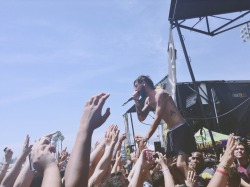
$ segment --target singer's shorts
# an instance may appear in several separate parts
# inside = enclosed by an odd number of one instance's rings
[[[168,131],[167,136],[167,140],[166,153],[167,157],[177,156],[178,155],[182,154],[191,155],[191,153],[196,151],[197,150],[196,143],[193,132],[189,125],[185,122],[185,123],[179,125],[172,129]]]

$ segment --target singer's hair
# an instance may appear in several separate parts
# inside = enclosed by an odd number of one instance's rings
[[[152,89],[155,89],[154,83],[153,82],[149,76],[144,75],[140,75],[134,82],[134,86],[135,84],[136,83],[140,83],[140,85],[143,81],[147,83],[146,84]]]

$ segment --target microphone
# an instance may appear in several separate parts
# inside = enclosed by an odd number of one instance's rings
[[[133,97],[129,98],[125,103],[124,102],[122,106],[126,105],[127,103],[133,100]]]

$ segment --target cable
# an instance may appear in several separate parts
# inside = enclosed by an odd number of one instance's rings
[[[152,125],[147,123],[141,122],[139,122],[145,125],[151,126]]]
[[[145,124],[143,125],[153,126],[151,124],[145,123],[141,121],[140,123]],[[155,119],[152,115],[148,114],[152,119]],[[152,112],[154,113],[153,110]]]
[[[249,97],[248,99],[247,99],[231,110],[223,114],[216,116],[218,117],[217,118],[222,117],[230,113],[238,108],[250,99]],[[191,119],[215,119],[216,117],[211,117],[207,118],[185,118],[190,120]]]

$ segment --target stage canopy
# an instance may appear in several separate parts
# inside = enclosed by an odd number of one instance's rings
[[[214,15],[230,13],[243,11],[250,10],[250,1],[248,0],[171,0],[170,10],[169,15],[169,20],[180,20],[210,16]]]

